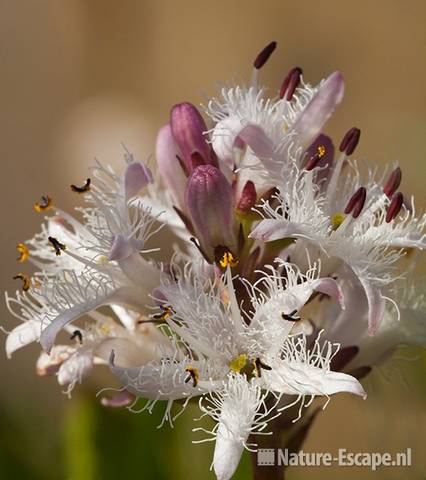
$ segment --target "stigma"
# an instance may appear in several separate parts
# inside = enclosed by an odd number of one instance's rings
[[[24,292],[28,291],[31,285],[31,282],[29,276],[22,273],[19,273],[12,278],[14,279],[18,279],[22,280],[22,289]]]
[[[16,246],[17,252],[18,250],[19,256],[16,260],[21,263],[25,262],[29,257],[29,251],[25,244],[21,243],[20,243]]]
[[[85,193],[90,191],[91,178],[87,178],[86,183],[82,186],[81,187],[74,185],[75,184],[70,185],[70,187],[72,191],[80,194]]]
[[[242,369],[246,366],[247,362],[247,354],[244,353],[239,355],[239,356],[235,358],[229,363],[229,367],[232,372],[236,373],[240,373]]]
[[[345,219],[345,215],[341,213],[336,213],[332,216],[331,221],[333,230],[337,230],[341,224],[342,224]]]
[[[40,212],[46,211],[53,207],[53,202],[51,197],[47,195],[43,195],[41,198],[41,202],[37,202],[34,204],[34,208],[37,213],[42,213]]]
[[[187,383],[192,379],[194,389],[198,385],[199,377],[199,371],[197,368],[190,365],[188,365],[185,369],[185,371],[189,373],[189,375],[187,379],[186,378],[185,383]]]
[[[61,254],[61,252],[66,250],[66,246],[60,242],[55,238],[49,235],[48,240],[52,245],[55,251],[56,256],[62,255]]]

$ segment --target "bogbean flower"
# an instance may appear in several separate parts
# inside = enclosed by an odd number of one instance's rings
[[[343,373],[330,371],[330,364],[339,346],[328,343],[320,345],[318,339],[311,351],[307,352],[305,334],[290,334],[298,319],[299,312],[314,292],[322,292],[343,303],[342,295],[335,280],[328,278],[319,278],[316,264],[304,276],[292,265],[279,261],[280,271],[270,267],[267,274],[253,284],[246,283],[251,304],[249,312],[241,312],[234,288],[229,264],[219,284],[193,274],[189,264],[182,272],[174,268],[175,279],[171,281],[167,276],[159,290],[167,304],[173,306],[165,322],[176,339],[176,351],[172,359],[168,357],[137,367],[125,368],[115,365],[115,355],[111,356],[111,369],[127,391],[150,400],[144,408],[151,408],[157,400],[166,400],[168,404],[164,418],[172,422],[170,410],[174,400],[185,400],[184,407],[193,396],[200,396],[200,409],[218,422],[211,433],[216,442],[213,464],[218,479],[229,479],[234,473],[250,433],[263,432],[269,418],[284,409],[267,409],[265,401],[270,393],[278,400],[284,395],[296,395],[298,399],[302,398],[301,409],[307,397],[345,392],[365,396],[364,390],[356,379]]]
[[[360,129],[351,127],[341,140],[337,159],[332,139],[323,133],[324,126],[344,96],[343,76],[335,71],[314,87],[304,81],[301,68],[293,67],[270,99],[259,81],[259,73],[277,46],[273,41],[256,56],[250,84],[225,87],[203,107],[209,121],[188,101],[172,106],[169,121],[159,130],[155,147],[159,180],[126,150],[124,173],[118,174],[98,161],[84,185],[70,187],[88,203],[73,216],[62,210],[46,195],[34,206],[37,213],[51,212],[34,238],[17,246],[19,263],[31,262],[36,271],[32,276],[20,271],[15,277],[23,286],[14,296],[6,294],[7,306],[21,323],[7,334],[6,349],[8,356],[28,343],[39,342],[43,350],[36,365],[39,375],[55,374],[68,393],[92,371],[95,364],[108,364],[121,387],[115,396],[101,398],[104,405],[133,407],[139,396],[148,400],[144,408],[150,411],[158,401],[167,402],[163,422],[171,422],[184,410],[172,411],[175,402],[184,407],[196,396],[203,416],[209,416],[217,423],[206,439],[216,440],[213,463],[218,480],[231,479],[244,449],[256,450],[255,435],[290,424],[299,440],[298,420],[316,397],[346,392],[366,397],[359,380],[401,344],[425,345],[425,301],[413,284],[404,256],[417,259],[413,250],[424,250],[426,216],[415,213],[414,202],[400,193],[401,170],[398,166],[386,177],[375,168],[362,174],[352,156],[360,139]],[[163,234],[173,253],[167,256],[157,248]],[[278,425],[275,420],[281,415],[286,419]]]
[[[146,307],[151,291],[156,287],[160,277],[160,270],[140,255],[145,243],[155,232],[155,219],[149,209],[133,209],[134,197],[153,179],[149,169],[126,155],[127,165],[123,176],[118,176],[110,169],[98,163],[92,170],[93,176],[98,180],[95,186],[89,179],[83,187],[71,186],[72,190],[83,195],[90,206],[79,209],[82,216],[81,221],[49,203],[41,211],[51,210],[54,214],[46,218],[42,231],[27,242],[19,245],[20,261],[28,260],[41,270],[32,277],[22,274],[17,277],[23,281],[23,290],[14,297],[6,295],[7,305],[12,314],[23,322],[8,334],[6,349],[9,358],[17,349],[38,340],[47,353],[40,358],[38,372],[42,374],[57,373],[60,385],[69,385],[68,392],[89,373],[95,362],[107,363],[112,345],[126,363],[155,358],[158,345],[162,348],[168,345],[167,339],[151,325],[141,325],[138,321],[149,314]],[[65,327],[74,343],[70,346],[53,346],[56,336]],[[119,323],[93,310],[103,305],[112,305]],[[83,328],[75,328],[72,323],[85,314],[91,315],[94,321]],[[40,204],[36,204],[36,210],[40,210]]]

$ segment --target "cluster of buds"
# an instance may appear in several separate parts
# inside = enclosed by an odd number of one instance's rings
[[[122,388],[118,395],[101,398],[104,405],[132,407],[139,397],[146,398],[148,411],[159,401],[168,402],[163,419],[172,423],[174,401],[184,407],[196,396],[202,411],[218,423],[210,433],[216,443],[213,466],[219,480],[232,478],[244,449],[256,449],[256,437],[280,415],[304,416],[315,397],[347,392],[366,398],[360,380],[394,351],[399,344],[426,345],[426,301],[412,281],[418,253],[426,247],[426,215],[416,215],[413,202],[399,191],[402,175],[398,166],[387,176],[377,174],[377,168],[362,173],[352,157],[360,140],[360,128],[348,128],[337,149],[322,129],[344,96],[343,76],[336,71],[314,87],[304,82],[301,67],[292,67],[271,99],[259,85],[259,72],[277,48],[273,41],[255,57],[250,85],[225,88],[204,107],[208,122],[194,105],[187,102],[172,107],[169,122],[160,129],[155,146],[160,185],[148,167],[126,151],[124,173],[118,174],[110,167],[97,163],[83,186],[70,185],[73,192],[83,196],[88,206],[78,208],[79,219],[61,210],[47,194],[34,207],[37,213],[51,212],[34,238],[17,246],[19,263],[31,262],[37,270],[32,276],[22,272],[13,277],[23,283],[21,291],[5,296],[10,312],[22,322],[7,334],[6,349],[8,356],[30,342],[39,342],[43,350],[36,366],[39,375],[56,375],[68,393],[91,373],[96,364],[107,364]],[[162,225],[168,225],[175,254],[154,261],[146,241],[158,239]],[[62,331],[68,332],[71,343],[56,343]]]

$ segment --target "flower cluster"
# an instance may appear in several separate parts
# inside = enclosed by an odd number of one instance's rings
[[[258,73],[277,46],[273,41],[256,56],[250,85],[225,87],[203,107],[209,124],[194,105],[182,102],[172,108],[169,122],[159,130],[156,146],[158,180],[148,167],[126,151],[123,174],[97,162],[84,185],[70,188],[87,203],[73,216],[59,208],[47,194],[34,207],[38,213],[49,212],[38,234],[18,247],[18,262],[30,261],[38,270],[31,276],[21,272],[14,277],[22,282],[22,291],[5,298],[10,311],[21,323],[7,334],[6,349],[8,356],[28,343],[39,342],[43,350],[36,364],[39,375],[55,375],[68,393],[91,373],[96,364],[107,364],[122,387],[116,396],[101,398],[105,405],[131,407],[139,396],[148,400],[144,408],[151,410],[159,400],[167,403],[163,421],[173,422],[192,398],[198,397],[200,410],[217,423],[207,437],[216,441],[213,464],[218,480],[231,479],[244,449],[255,450],[255,436],[266,433],[268,423],[291,406],[299,405],[299,417],[315,397],[347,392],[366,397],[359,380],[402,343],[425,344],[425,302],[410,280],[415,251],[426,247],[426,215],[416,215],[413,202],[400,193],[401,169],[396,166],[387,178],[375,168],[362,171],[352,157],[360,138],[360,129],[351,127],[340,142],[337,155],[332,140],[321,131],[344,95],[344,81],[337,71],[315,86],[305,83],[298,66],[287,74],[277,95],[267,99],[265,88],[258,85]],[[172,257],[158,260],[151,255],[167,234],[175,252]],[[174,414],[174,402],[183,407]]]

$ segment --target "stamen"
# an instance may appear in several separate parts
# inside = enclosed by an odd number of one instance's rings
[[[20,255],[19,256],[16,260],[21,263],[26,261],[29,257],[29,251],[25,244],[21,243],[19,243],[16,247],[17,250]]]
[[[296,322],[301,320],[301,317],[296,317],[297,309],[296,309],[289,313],[291,314],[286,314],[283,312],[281,313],[281,317],[285,320],[289,321]]]
[[[246,366],[247,362],[247,354],[243,353],[244,354],[241,354],[230,362],[229,367],[232,372],[236,373],[240,373],[242,369]]]
[[[290,101],[292,98],[297,87],[298,87],[302,73],[302,69],[299,67],[294,67],[287,75],[283,81],[281,86],[279,95],[282,100],[286,96],[285,100]]]
[[[41,197],[41,202],[36,202],[34,205],[34,209],[35,209],[37,213],[48,210],[48,209],[52,208],[53,204],[52,199],[50,196],[46,195]]]
[[[234,256],[228,247],[219,245],[215,248],[214,255],[216,260],[216,264],[222,268],[226,269],[228,265],[232,268],[237,266],[239,262]]]
[[[26,275],[22,273],[19,273],[13,277],[14,280],[17,279],[21,280],[23,282],[22,289],[24,292],[28,291],[31,285],[30,279],[29,276]]]
[[[387,211],[386,217],[385,219],[386,223],[390,223],[399,213],[402,207],[403,203],[403,195],[400,191],[394,195],[390,204]]]
[[[270,370],[268,371],[272,370],[272,367],[264,363],[259,359],[261,358],[256,358],[253,363],[255,368],[255,374],[257,377],[261,377],[261,369]]]
[[[359,187],[359,189],[353,194],[348,203],[344,211],[345,215],[346,214],[352,213],[353,218],[357,218],[360,214],[362,210],[365,203],[366,197],[366,191],[365,187]]]
[[[309,159],[305,167],[306,171],[310,171],[317,166],[318,162],[324,157],[326,153],[326,149],[324,145],[320,144],[317,148],[317,152]]]
[[[185,380],[185,383],[187,383],[192,379],[194,388],[198,385],[199,377],[199,373],[198,369],[190,365],[185,368],[185,371],[189,373],[189,377]]]
[[[258,70],[263,67],[263,66],[267,61],[275,49],[276,49],[277,43],[276,41],[273,41],[263,48],[262,50],[257,56],[253,64],[254,68]]]
[[[80,330],[75,330],[70,337],[71,340],[75,340],[73,339],[77,338],[79,343],[82,344],[83,342],[83,336]]]
[[[66,250],[66,246],[58,241],[56,238],[50,236],[49,235],[48,240],[52,245],[54,249],[57,256],[61,255],[61,251],[65,251]]]
[[[390,198],[392,197],[399,187],[401,182],[402,176],[402,172],[401,170],[398,166],[390,175],[383,189],[383,192]]]
[[[80,194],[83,193],[90,191],[90,188],[91,180],[89,177],[86,181],[86,183],[81,187],[79,187],[73,184],[70,187],[72,191]]]
[[[174,314],[174,310],[170,306],[166,305],[161,305],[160,307],[162,311],[161,313],[155,314],[150,317],[158,321],[162,321],[165,322],[168,318]]]
[[[346,133],[340,144],[339,149],[342,153],[345,152],[347,156],[351,155],[354,151],[359,141],[361,132],[359,128],[353,127]]]

